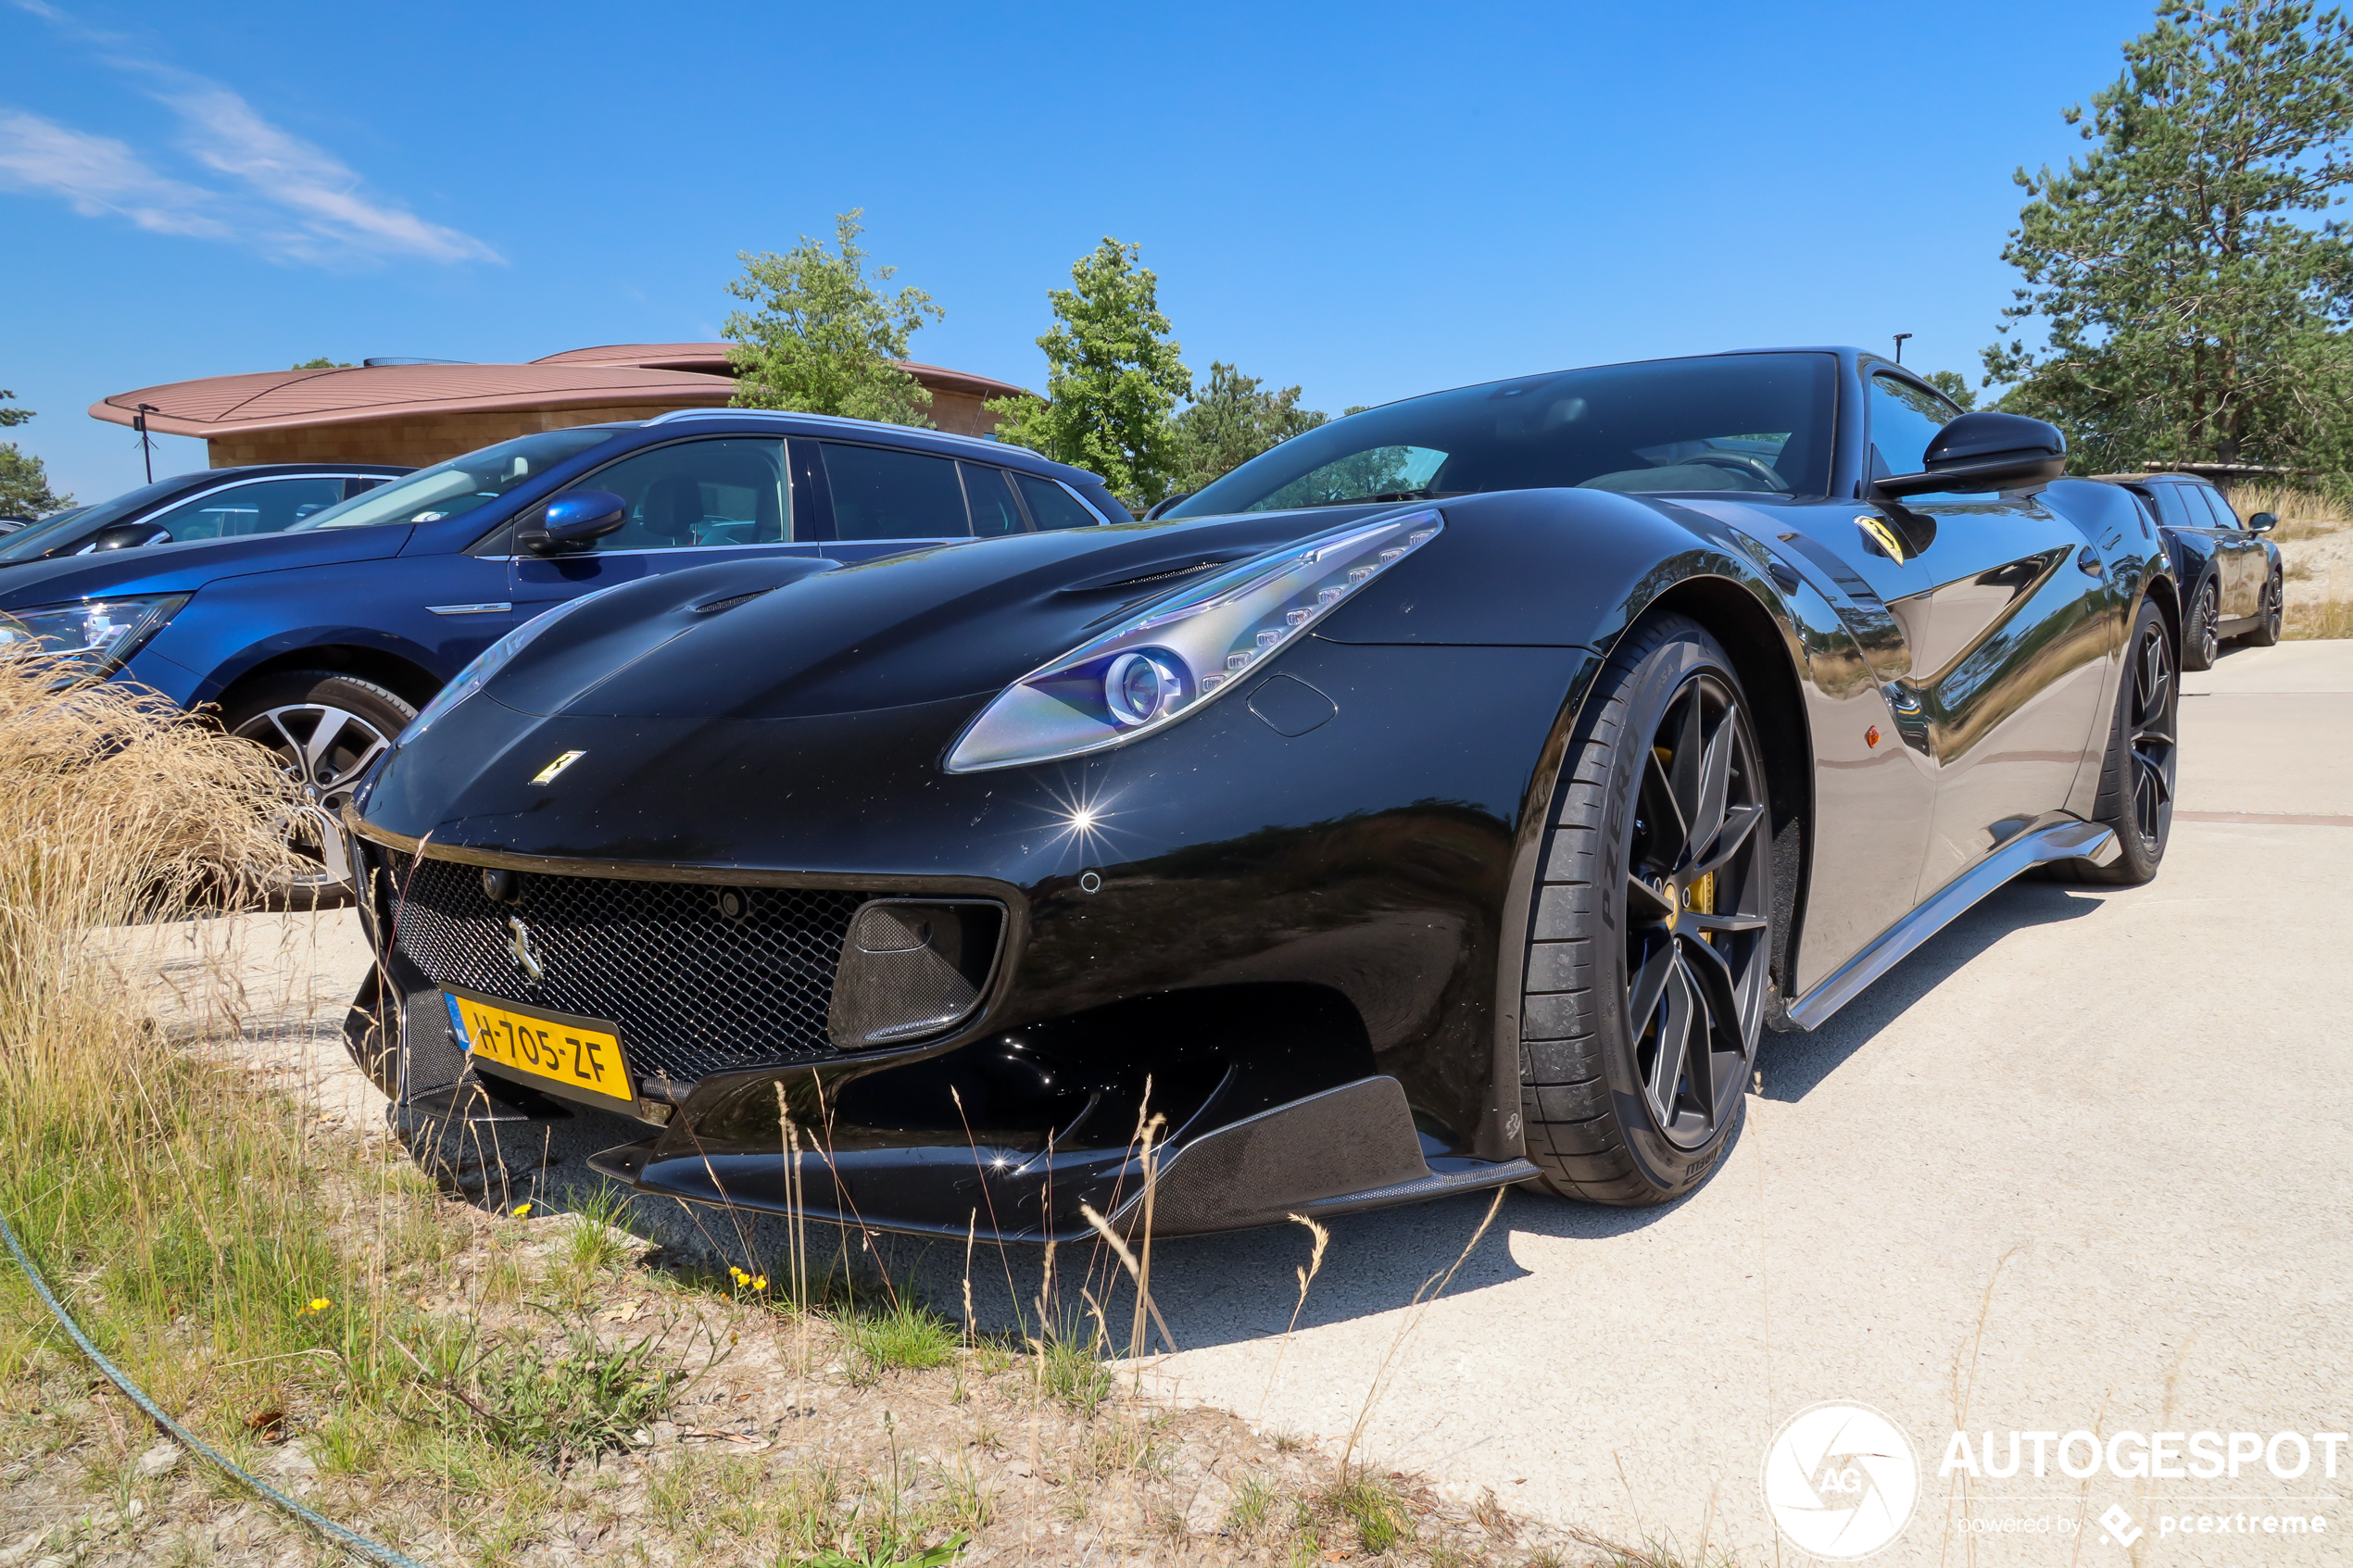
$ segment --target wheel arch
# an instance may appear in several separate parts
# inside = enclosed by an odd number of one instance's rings
[[[232,705],[241,691],[256,682],[290,671],[318,670],[358,677],[390,690],[415,708],[422,709],[445,684],[425,668],[397,654],[380,648],[332,643],[288,649],[263,659],[236,674],[212,700],[222,710]]]

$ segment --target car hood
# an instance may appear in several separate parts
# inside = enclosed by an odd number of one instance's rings
[[[1391,507],[1290,512],[1159,523],[1140,523],[963,542],[841,567],[812,559],[702,567],[621,587],[536,637],[484,690],[498,703],[530,716],[778,720],[910,706],[999,689],[1092,635],[1123,613],[1178,589],[1203,568],[1243,558]]]
[[[312,566],[385,558],[397,554],[413,530],[395,525],[258,535],[159,545],[0,567],[0,610],[96,596],[194,591],[220,579]]]

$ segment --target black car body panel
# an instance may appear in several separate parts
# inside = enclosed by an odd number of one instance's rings
[[[2179,618],[2163,553],[2129,495],[2070,480],[2020,493],[1867,499],[1886,461],[1869,425],[1873,377],[1904,374],[1867,353],[1818,349],[1832,370],[1820,494],[1532,487],[1254,511],[963,543],[849,565],[712,566],[618,589],[523,646],[475,694],[402,739],[362,792],[348,821],[373,876],[365,906],[390,982],[375,1023],[386,1085],[410,1103],[447,1109],[453,1085],[479,1085],[517,1114],[561,1114],[560,1090],[469,1063],[449,1034],[439,986],[478,990],[553,1014],[610,1020],[639,1069],[640,1136],[603,1164],[652,1191],[910,1230],[1037,1238],[1135,1218],[1139,1116],[1159,1115],[1164,1233],[1376,1206],[1529,1176],[1520,1146],[1521,984],[1551,800],[1578,708],[1627,629],[1667,608],[1704,621],[1737,659],[1768,750],[1779,890],[1772,972],[1788,1017],[1807,1026],[1982,889],[1977,884],[2091,812],[2129,620],[2145,597]],[[1422,507],[1443,529],[1216,700],[1131,742],[1051,762],[951,771],[959,737],[1010,683],[1226,562]],[[889,961],[850,922],[895,899],[963,933],[965,1010],[927,1036],[845,1049],[820,1022],[839,975]]]

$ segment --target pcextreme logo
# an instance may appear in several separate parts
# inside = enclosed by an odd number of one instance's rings
[[[1919,1487],[1919,1466],[1911,1442],[1890,1418],[1871,1406],[1828,1401],[1800,1411],[1783,1425],[1768,1449],[1762,1471],[1763,1499],[1779,1530],[1799,1550],[1836,1562],[1871,1556],[1894,1540],[1911,1520]]]

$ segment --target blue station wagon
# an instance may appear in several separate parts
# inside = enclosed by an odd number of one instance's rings
[[[318,806],[335,810],[379,753],[439,690],[497,638],[559,605],[607,587],[693,566],[781,556],[821,557],[848,563],[948,541],[1129,521],[1099,476],[993,442],[861,421],[745,410],[686,410],[635,423],[584,426],[522,436],[431,467],[312,514],[282,533],[195,541],[23,564],[0,574],[0,640],[82,657],[115,678],[145,684],[184,706],[216,705],[223,726],[277,750]],[[323,890],[336,879],[323,864],[314,881]]]

